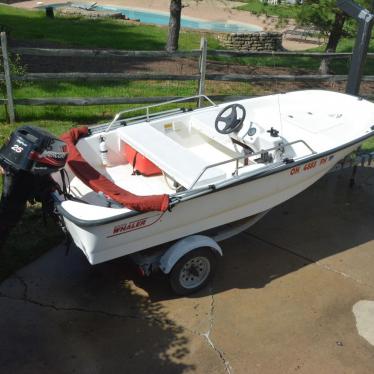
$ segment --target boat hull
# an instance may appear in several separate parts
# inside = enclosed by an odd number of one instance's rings
[[[161,244],[261,213],[274,207],[303,191],[323,176],[340,160],[357,148],[359,142],[337,151],[306,159],[303,163],[290,164],[285,168],[262,177],[239,180],[231,185],[210,192],[179,203],[170,211],[140,213],[131,217],[112,222],[95,225],[82,225],[65,216],[64,220],[67,228],[77,246],[82,249],[91,264],[96,264],[110,260]]]

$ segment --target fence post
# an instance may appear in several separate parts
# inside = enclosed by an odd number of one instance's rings
[[[204,37],[201,38],[200,46],[201,54],[199,62],[199,72],[200,76],[199,83],[199,87],[198,94],[201,95],[205,95],[205,79],[206,73],[207,53],[207,39]],[[203,98],[200,97],[198,101],[198,107],[201,107],[203,103]]]
[[[15,116],[13,96],[11,79],[9,62],[7,48],[7,41],[6,34],[5,32],[1,32],[1,47],[3,59],[3,64],[5,83],[6,87],[7,101],[7,109],[8,113],[9,121],[12,125],[15,121]]]

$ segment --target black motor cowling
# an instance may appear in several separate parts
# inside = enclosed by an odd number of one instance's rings
[[[11,169],[17,172],[21,170],[29,172],[36,175],[48,175],[64,167],[67,157],[66,144],[61,140],[46,131],[34,126],[22,126],[12,133],[8,141],[0,150],[0,165],[4,168]]]
[[[50,175],[64,167],[67,157],[67,148],[65,143],[51,134],[44,130],[34,126],[22,126],[12,133],[9,139],[0,150],[0,165],[3,169],[3,189],[0,204],[0,248],[4,243],[10,231],[17,223],[20,219],[25,208],[27,200],[34,200],[41,201],[44,206],[50,204],[50,200],[51,192],[56,186]]]

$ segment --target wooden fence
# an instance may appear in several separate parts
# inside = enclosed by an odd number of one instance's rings
[[[312,81],[317,82],[330,81],[335,82],[347,80],[347,75],[274,75],[230,74],[210,74],[206,72],[207,57],[253,57],[257,56],[304,57],[338,59],[349,59],[352,53],[337,53],[283,52],[215,50],[208,50],[206,38],[201,39],[200,49],[188,51],[179,51],[172,53],[164,51],[136,51],[114,50],[79,49],[22,48],[12,48],[9,52],[20,55],[70,57],[81,57],[104,58],[110,57],[123,58],[133,57],[144,58],[148,57],[161,58],[178,58],[193,57],[199,59],[198,70],[196,74],[188,75],[159,74],[147,73],[86,73],[82,72],[66,73],[27,73],[23,75],[12,74],[10,68],[6,34],[1,31],[1,48],[4,72],[0,76],[0,81],[5,81],[6,91],[6,99],[0,99],[0,103],[6,104],[10,124],[15,121],[15,105],[29,105],[33,106],[52,105],[70,105],[74,106],[112,104],[134,104],[155,103],[177,97],[126,97],[44,98],[13,99],[12,81],[66,80],[72,81],[79,80],[109,80],[113,81],[130,80],[147,80],[162,81],[166,80],[177,81],[198,81],[198,94],[205,94],[205,81],[256,82],[274,81],[281,82],[301,82]],[[217,95],[212,98],[220,100],[243,98],[240,96]],[[374,81],[374,76],[364,76],[363,81]],[[368,57],[373,59],[374,53],[369,53]]]

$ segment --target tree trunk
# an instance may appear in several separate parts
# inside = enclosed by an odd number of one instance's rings
[[[342,35],[344,25],[346,18],[345,14],[339,11],[335,15],[335,17],[331,32],[330,33],[328,41],[325,52],[331,53],[332,52],[336,52],[336,49]],[[323,58],[318,71],[322,74],[328,74],[329,72],[330,58]]]
[[[182,0],[171,0],[170,5],[170,9],[169,30],[168,39],[166,49],[169,52],[175,52],[178,48],[178,44],[180,28],[181,18],[182,4]]]

